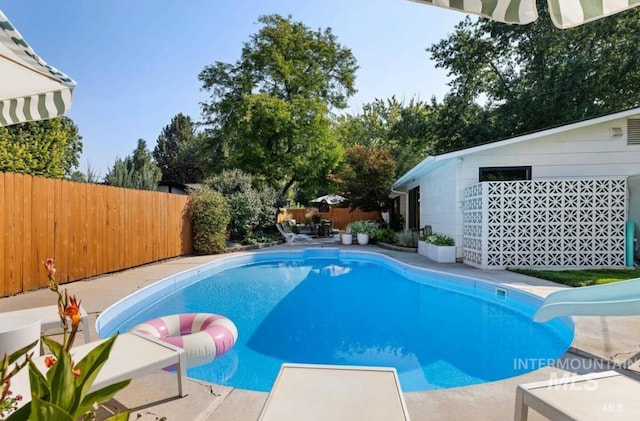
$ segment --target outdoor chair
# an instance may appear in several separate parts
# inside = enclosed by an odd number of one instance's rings
[[[640,402],[637,397],[640,393],[640,382],[613,371],[557,378],[533,383],[519,385],[516,391],[515,414],[514,421],[527,421],[529,407],[550,420],[579,420],[583,421],[620,420],[640,420]]]
[[[258,421],[291,421],[295,420],[316,421],[324,420],[341,421],[364,420],[405,421],[410,420],[398,378],[396,370],[390,367],[377,367],[297,364],[287,363],[283,364],[260,414]]]
[[[294,243],[300,241],[310,241],[313,239],[309,235],[303,234],[297,234],[290,232],[286,230],[283,224],[277,223],[276,222],[276,226],[278,230],[285,239],[286,243]]]
[[[34,317],[40,319],[40,325],[43,334],[52,329],[58,329],[62,327],[57,305],[50,305],[48,306],[37,307],[0,313],[4,316],[14,318]],[[87,312],[81,304],[80,309],[80,314],[82,318],[81,326],[80,327],[84,336],[84,342],[87,343],[91,342],[90,335],[89,322]]]
[[[113,345],[108,359],[98,374],[92,386],[91,392],[130,378],[136,378],[164,368],[175,366],[178,388],[178,394],[181,398],[185,396],[183,384],[186,374],[186,363],[185,354],[183,349],[150,336],[139,332],[131,332],[118,335]],[[28,370],[23,368],[11,381],[11,388],[14,394],[21,394],[24,398],[20,403],[20,407],[31,399]],[[101,340],[90,343],[74,346],[71,350],[74,360],[79,361],[94,348],[105,340]],[[34,363],[45,374],[47,370],[44,362],[45,356],[33,358]]]

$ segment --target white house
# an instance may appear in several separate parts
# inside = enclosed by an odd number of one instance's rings
[[[429,156],[396,181],[392,189],[398,200],[408,228],[421,228],[429,224],[433,231],[450,235],[456,242],[458,259],[475,266],[485,268],[530,267],[622,267],[633,263],[634,233],[626,240],[627,220],[640,224],[640,107],[608,115],[436,156]]]

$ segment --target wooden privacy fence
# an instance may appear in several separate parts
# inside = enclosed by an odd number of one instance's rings
[[[94,184],[72,182],[0,172],[0,297],[45,287],[49,284],[42,263],[48,257],[56,258],[56,281],[63,283],[116,271],[192,252],[192,240],[191,223],[187,215],[188,196],[119,188]]]
[[[323,219],[331,220],[334,228],[341,229],[345,229],[350,222],[361,220],[368,220],[375,221],[379,215],[377,211],[367,212],[356,209],[351,213],[349,208],[329,208],[329,212],[321,212],[320,214]],[[308,209],[286,209],[285,212],[279,215],[278,220],[280,223],[288,214],[299,223],[306,223],[305,218],[305,214],[315,211]]]

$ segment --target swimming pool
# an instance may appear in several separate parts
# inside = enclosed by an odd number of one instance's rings
[[[227,258],[166,278],[123,299],[103,312],[96,323],[99,336],[106,337],[117,331],[123,332],[143,321],[168,314],[188,312],[205,312],[225,315],[235,322],[239,332],[238,342],[230,352],[209,364],[187,370],[190,377],[250,390],[269,391],[282,362],[386,366],[396,367],[404,391],[428,390],[469,385],[502,379],[530,371],[562,355],[570,345],[573,338],[573,324],[565,318],[541,324],[533,323],[532,317],[542,299],[492,283],[413,267],[376,253],[324,248],[294,251],[253,253]]]

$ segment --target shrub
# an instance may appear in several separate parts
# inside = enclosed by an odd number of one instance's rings
[[[406,230],[399,233],[397,237],[397,245],[404,247],[417,247],[419,238],[412,230]]]
[[[273,227],[276,209],[275,205],[277,198],[275,190],[267,186],[258,191],[252,185],[253,179],[251,175],[236,169],[224,171],[220,174],[206,181],[207,185],[221,193],[228,203],[230,217],[229,226],[230,238],[235,239],[242,239],[246,237],[254,230]]]
[[[397,234],[394,230],[390,228],[384,229],[377,229],[374,236],[369,240],[373,242],[396,243],[397,241]]]
[[[348,226],[351,233],[355,235],[359,233],[368,234],[370,238],[374,237],[377,229],[377,225],[374,222],[361,220],[362,221],[357,221],[351,222]]]
[[[215,254],[224,252],[226,244],[226,230],[230,220],[229,207],[224,197],[218,192],[205,187],[201,190],[192,192],[189,210],[189,215],[193,223],[193,235],[194,247],[197,252],[203,254]]]
[[[440,246],[454,246],[454,240],[450,237],[444,234],[434,233],[427,236],[422,236],[419,240],[429,243]]]

